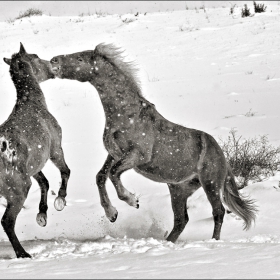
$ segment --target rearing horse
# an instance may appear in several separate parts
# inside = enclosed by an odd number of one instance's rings
[[[105,183],[108,176],[112,182],[120,199],[126,202],[131,206],[138,208],[139,204],[137,197],[124,188],[120,179],[121,174],[127,170],[132,169],[148,178],[157,182],[167,183],[170,191],[172,206],[174,214],[174,228],[166,240],[175,242],[185,227],[189,219],[186,206],[187,198],[202,185],[213,210],[213,215],[215,224],[213,238],[219,240],[222,223],[225,212],[222,202],[234,213],[243,219],[245,224],[245,229],[249,228],[256,215],[256,209],[252,200],[246,199],[240,196],[231,170],[220,147],[211,135],[201,131],[183,127],[167,120],[157,112],[156,107],[142,96],[140,86],[135,74],[135,69],[131,63],[124,62],[120,50],[113,45],[99,44],[95,49],[66,55],[57,56],[51,59],[52,68],[58,78],[77,80],[81,82],[89,82],[97,89],[105,112],[106,122],[103,138],[105,147],[108,152],[108,156],[102,168],[97,175],[97,182],[101,203],[109,220],[114,223],[119,212],[113,207],[106,191]]]
[[[23,206],[31,186],[31,176],[37,181],[41,189],[41,199],[37,219],[38,225],[45,226],[47,222],[47,194],[49,187],[48,181],[42,171],[43,167],[49,158],[56,166],[60,170],[62,181],[58,196],[55,201],[55,206],[58,211],[64,208],[68,180],[70,175],[70,170],[64,160],[64,154],[61,146],[62,130],[54,116],[48,110],[44,95],[39,85],[39,81],[43,81],[54,77],[51,71],[49,62],[41,60],[36,54],[28,54],[21,43],[20,51],[13,55],[11,59],[4,58],[4,61],[10,65],[10,74],[16,89],[17,97],[16,103],[11,114],[8,118],[0,127],[0,194],[6,198],[7,202],[7,208],[2,218],[1,223],[11,243],[18,258],[23,258],[32,257],[24,250],[17,237],[15,231],[15,225],[17,217]]]

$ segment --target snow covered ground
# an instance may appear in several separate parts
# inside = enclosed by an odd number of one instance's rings
[[[242,221],[231,214],[225,216],[221,241],[210,240],[214,226],[210,206],[201,188],[188,201],[190,221],[175,245],[164,240],[173,225],[173,215],[167,186],[149,180],[132,171],[123,174],[123,183],[131,191],[141,194],[139,210],[132,208],[119,200],[111,183],[107,181],[107,188],[113,204],[119,210],[119,217],[113,225],[107,220],[100,205],[95,176],[106,159],[106,152],[103,146],[102,137],[105,120],[102,106],[95,89],[88,83],[57,79],[41,83],[49,109],[63,128],[63,146],[67,163],[72,171],[68,187],[67,206],[62,212],[57,212],[52,205],[59,187],[60,173],[49,161],[43,170],[50,183],[48,223],[45,228],[39,227],[36,222],[40,197],[39,187],[34,180],[26,203],[17,220],[16,232],[24,247],[33,256],[32,260],[17,260],[4,231],[0,229],[0,278],[280,278],[280,207],[279,174],[265,182],[250,185],[243,191],[258,201],[259,213],[255,227],[246,232],[242,231]],[[268,5],[267,12],[248,18],[241,18],[239,12],[229,16],[229,8],[214,8],[203,10],[194,10],[141,14],[136,18],[131,15],[112,15],[104,17],[57,17],[47,16],[26,18],[12,23],[0,22],[0,52],[3,57],[9,57],[20,49],[18,44],[22,41],[28,53],[37,53],[41,58],[50,59],[56,55],[92,49],[101,42],[112,43],[124,48],[127,59],[137,61],[144,96],[155,105],[160,113],[171,121],[207,132],[217,138],[226,137],[233,126],[246,138],[266,134],[273,145],[280,145],[279,113],[280,61],[280,7]],[[8,66],[0,59],[0,124],[6,120],[15,103],[16,93],[8,72]],[[0,208],[0,217],[5,211],[5,202],[2,198]]]

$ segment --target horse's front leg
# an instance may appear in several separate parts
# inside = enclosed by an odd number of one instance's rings
[[[122,184],[120,177],[122,173],[137,166],[137,163],[139,163],[141,155],[140,155],[139,151],[135,149],[123,155],[121,159],[112,166],[109,173],[109,177],[113,184],[117,192],[119,199],[124,201],[131,206],[137,208],[138,210],[139,206],[139,201],[136,195],[129,192]]]
[[[114,158],[109,154],[103,166],[96,176],[96,182],[98,187],[100,198],[101,204],[105,211],[107,217],[111,222],[115,222],[117,218],[118,213],[115,207],[113,207],[107,193],[106,186],[105,184],[109,174],[109,171],[114,163]]]

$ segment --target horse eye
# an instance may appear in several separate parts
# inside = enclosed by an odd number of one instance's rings
[[[34,56],[33,54],[34,58],[39,58],[38,55],[34,54]]]
[[[83,62],[83,59],[80,57],[78,57],[78,61],[81,62]]]

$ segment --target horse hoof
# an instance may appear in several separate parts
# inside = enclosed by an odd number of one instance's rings
[[[41,227],[45,227],[47,224],[47,215],[44,213],[38,213],[36,219],[36,220],[39,226],[40,225]]]
[[[116,214],[110,219],[109,219],[111,223],[113,223],[117,220],[118,214],[118,212],[116,212]]]
[[[66,202],[65,198],[61,197],[58,196],[55,200],[54,202],[54,206],[57,211],[62,211],[64,208],[66,204]]]
[[[17,255],[17,258],[32,258],[31,255],[24,251],[24,252],[19,253],[15,254]]]

